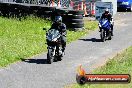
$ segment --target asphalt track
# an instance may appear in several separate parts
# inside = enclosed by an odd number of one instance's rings
[[[46,53],[42,54],[32,58],[26,61],[18,62],[9,66],[5,68],[1,68],[0,71],[0,88],[62,88],[66,85],[73,83],[76,83],[76,72],[77,68],[81,63],[87,73],[91,72],[92,70],[101,65],[110,58],[115,55],[119,52],[125,49],[130,46],[132,46],[132,13],[117,13],[115,17],[114,36],[112,40],[104,42],[104,43],[100,41],[100,38],[99,33],[97,30],[82,38],[78,40],[71,43],[72,44],[67,45],[66,51],[66,55],[64,56],[63,60],[59,62],[55,62],[52,64],[46,64],[45,61],[46,57]]]

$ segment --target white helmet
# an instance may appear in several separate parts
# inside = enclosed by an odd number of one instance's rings
[[[105,10],[105,13],[109,13],[109,9],[107,7]]]

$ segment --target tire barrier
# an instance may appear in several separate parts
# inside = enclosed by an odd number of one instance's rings
[[[83,29],[84,28],[84,24],[83,17],[84,11],[80,10],[81,11],[71,10],[70,10],[64,18],[64,22],[69,28],[73,28],[74,30]]]
[[[84,23],[71,23],[67,24],[68,27],[76,29],[79,28],[79,29],[84,27]]]
[[[79,15],[67,15],[67,18],[72,19],[83,19],[83,16]]]
[[[52,13],[56,8],[55,7],[51,7],[39,5],[30,4],[18,3],[1,3],[0,1],[0,15],[4,17],[9,17],[7,18],[12,17],[23,18],[21,17],[25,18],[27,16],[32,14],[36,16],[46,18],[50,18]]]
[[[0,15],[4,17],[9,17],[7,18],[12,17],[18,18],[22,19],[20,18],[25,18],[30,15],[32,15],[43,18],[49,18],[53,21],[55,16],[57,15],[61,15],[63,19],[63,21],[67,26],[69,28],[74,28],[72,29],[79,28],[83,28],[84,26],[83,17],[84,11],[80,10],[81,11],[71,10],[64,8],[49,7],[40,5],[29,4],[15,3],[0,3]]]
[[[39,7],[39,10],[38,8],[36,13],[38,17],[46,18],[50,18],[51,20],[52,14],[55,10],[55,7]]]
[[[70,19],[66,22],[68,23],[70,22],[73,23],[83,23],[83,20],[81,19]]]
[[[71,10],[67,13],[69,14],[76,15],[83,15],[84,13],[84,11],[82,10]]]

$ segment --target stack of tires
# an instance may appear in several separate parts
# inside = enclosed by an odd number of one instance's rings
[[[0,15],[5,17],[9,17],[9,4],[7,3],[8,4],[4,3],[0,3]]]
[[[53,11],[54,13],[55,7],[39,7],[38,11],[37,12],[37,16],[44,18],[50,18],[53,14],[52,15]]]
[[[65,21],[66,16],[68,12],[68,9],[59,9],[57,7],[53,13],[52,18],[53,18],[58,15],[62,16],[63,20]]]
[[[64,17],[64,23],[68,26],[66,27],[71,28],[75,30],[79,30],[84,28],[84,24],[83,17],[84,11],[80,11],[70,10],[67,15],[68,16]]]

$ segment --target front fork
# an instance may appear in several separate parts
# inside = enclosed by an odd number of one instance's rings
[[[62,53],[62,49],[61,46],[53,46],[55,47],[51,46],[48,46],[48,49],[52,49],[52,56],[59,55],[59,57]]]
[[[48,49],[52,49],[52,56],[55,56],[56,52],[56,46],[52,47],[53,46],[48,46]]]
[[[62,53],[62,46],[58,45],[56,49],[57,49],[57,54],[59,57]]]
[[[56,45],[53,49],[53,56],[55,56],[56,52]]]

